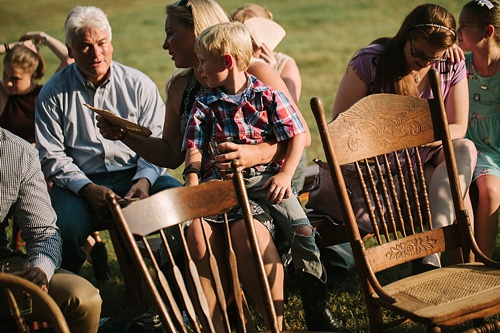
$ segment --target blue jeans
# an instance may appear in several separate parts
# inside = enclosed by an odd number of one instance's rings
[[[77,274],[86,259],[86,254],[81,248],[90,234],[96,230],[101,222],[111,219],[111,215],[109,212],[105,214],[96,213],[85,198],[76,194],[70,190],[59,187],[54,185],[51,190],[50,195],[53,207],[57,215],[57,224],[60,229],[61,235],[63,241],[62,252],[62,263],[61,267]],[[90,180],[96,184],[107,187],[120,196],[124,196],[128,191],[132,184],[132,179],[136,172],[136,168],[127,170],[115,172],[87,175]],[[153,194],[165,189],[182,186],[180,182],[166,172],[163,176],[158,177],[156,181],[151,187],[150,194]]]
[[[272,203],[266,197],[268,192],[268,188],[263,189],[262,186],[268,179],[276,174],[276,171],[267,169],[263,172],[257,171],[253,168],[249,168],[254,172],[250,172],[245,175],[245,180],[249,198],[255,200],[260,204],[264,204],[269,210],[275,224],[284,235],[291,247],[292,260],[295,270],[305,272],[315,276],[321,280],[323,275],[323,267],[320,260],[320,252],[315,242],[315,231],[309,236],[298,233],[295,229],[304,226],[312,227],[297,197],[292,196],[287,199],[283,199],[279,204]]]

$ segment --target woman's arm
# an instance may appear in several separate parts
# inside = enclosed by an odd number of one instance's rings
[[[41,43],[47,46],[57,57],[61,61],[57,69],[56,68],[56,73],[68,65],[75,61],[69,57],[67,47],[61,42],[55,38],[45,33],[46,32],[37,31],[35,32],[28,32],[20,37],[20,41],[31,40],[36,44]]]
[[[469,103],[467,79],[465,78],[453,86],[452,85],[444,102],[449,126],[451,139],[463,138],[466,134],[468,123],[468,111]]]
[[[167,89],[166,110],[162,138],[151,137],[145,138],[134,134],[118,127],[110,123],[103,117],[97,116],[98,123],[97,124],[103,137],[110,140],[120,140],[142,157],[150,162],[159,166],[175,169],[181,165],[184,161],[184,154],[181,150],[182,140],[183,139],[180,130],[180,117],[176,111],[174,105],[180,105],[182,96],[186,83],[187,77],[180,76],[174,79]]]
[[[300,72],[298,67],[296,63],[293,59],[289,59],[285,64],[280,74],[281,77],[285,83],[295,103],[297,104],[300,98],[302,84]]]
[[[367,95],[368,91],[368,87],[358,76],[352,66],[348,66],[347,70],[340,82],[334,102],[332,117],[333,120],[341,113],[345,111],[356,102]]]
[[[260,80],[275,89],[283,92],[290,101],[295,109],[296,109],[302,123],[303,123],[306,130],[306,143],[305,147],[308,147],[311,143],[311,138],[309,129],[307,124],[303,116],[295,102],[293,97],[287,87],[285,83],[278,73],[268,66],[262,63],[256,62],[255,63],[251,63],[247,71],[251,74],[255,76]]]

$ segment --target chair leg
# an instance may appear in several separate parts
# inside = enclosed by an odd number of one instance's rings
[[[91,236],[95,239],[95,243],[92,247],[90,251],[90,255],[92,260],[92,264],[95,276],[98,281],[105,281],[110,279],[109,267],[108,260],[108,256],[107,251],[105,245],[102,241],[99,231],[94,231]]]
[[[91,235],[94,239],[96,242],[97,243],[102,242],[102,237],[101,239],[100,232],[98,231],[94,231]]]
[[[373,303],[371,296],[373,291],[369,285],[367,280],[360,280],[361,283],[366,305],[366,308],[369,321],[370,331],[372,333],[380,333],[384,332],[384,326],[383,313],[380,307]]]
[[[488,333],[498,331],[500,330],[500,322],[499,320],[495,320],[491,322],[488,322],[483,319],[476,319],[478,320],[473,320],[473,328],[462,333]]]
[[[122,273],[125,285],[125,295],[126,301],[132,304],[138,304],[142,306],[146,305],[145,296],[141,291],[142,281],[137,269],[136,270],[130,254],[127,251],[125,245],[116,228],[109,228],[108,230],[111,238],[119,266]]]

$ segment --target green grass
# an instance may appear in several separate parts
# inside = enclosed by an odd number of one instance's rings
[[[311,130],[313,141],[308,150],[308,159],[324,157],[316,125],[309,107],[309,99],[313,96],[322,96],[327,111],[332,108],[336,90],[349,59],[356,51],[377,37],[394,35],[406,14],[417,5],[428,1],[374,0],[325,0],[307,1],[285,0],[256,1],[270,9],[279,23],[286,29],[287,35],[277,49],[294,57],[300,69],[303,82],[303,90],[299,106],[307,121]],[[77,5],[97,5],[107,13],[113,29],[114,59],[123,63],[137,68],[148,74],[158,86],[164,97],[163,87],[165,80],[172,74],[173,66],[167,53],[161,49],[164,37],[163,26],[165,5],[174,0],[150,0],[146,1],[124,0],[91,1],[87,0],[2,0],[2,27],[0,31],[0,43],[17,40],[24,32],[42,30],[62,40],[64,35],[63,26],[65,18],[70,9]],[[100,289],[104,301],[102,316],[128,320],[141,313],[144,309],[129,305],[123,298],[124,285],[107,233],[103,233],[111,256],[112,280],[101,285],[94,280],[91,266],[85,264],[81,273]],[[347,325],[357,332],[367,332],[367,320],[362,297],[355,276],[350,282],[333,285],[330,289],[332,295],[331,304],[337,316],[346,320]],[[303,330],[304,325],[300,299],[296,296],[296,285],[288,283],[292,292],[286,311],[288,329]],[[465,1],[433,1],[447,8],[457,17]],[[46,49],[41,49],[48,63],[46,81],[57,67],[57,59]],[[222,6],[228,13],[245,1],[220,0]],[[393,332],[422,332],[422,326],[408,325]],[[495,257],[500,260],[499,243]],[[180,171],[175,169],[174,174],[179,177]],[[389,276],[400,272],[388,272]]]
[[[254,1],[265,6],[273,12],[275,19],[287,30],[287,35],[277,49],[294,57],[300,69],[303,82],[303,89],[299,106],[307,121],[311,130],[313,142],[308,149],[308,157],[310,161],[315,157],[324,158],[314,119],[309,107],[309,101],[312,96],[322,96],[327,112],[331,110],[340,79],[346,68],[349,58],[360,48],[379,36],[391,36],[395,34],[404,17],[413,7],[426,1],[410,1],[388,0],[381,1],[363,0],[350,1],[344,0],[319,0],[315,1],[277,0],[258,1]],[[64,35],[63,24],[68,11],[76,5],[95,5],[100,7],[107,13],[113,29],[114,59],[123,63],[137,68],[148,74],[157,84],[162,94],[164,82],[172,73],[173,65],[167,53],[161,48],[164,36],[163,28],[165,5],[172,1],[156,0],[141,1],[125,0],[92,1],[86,0],[42,0],[34,1],[2,0],[2,28],[0,32],[0,43],[18,39],[21,34],[28,31],[42,30],[62,40]],[[462,2],[447,0],[434,2],[448,8],[455,16],[459,15]],[[48,63],[47,80],[55,70],[57,59],[46,49],[42,49]],[[218,1],[226,11],[230,12],[242,3],[228,0]],[[180,176],[179,169],[173,174]]]
[[[124,298],[124,285],[108,233],[104,230],[101,234],[107,246],[111,270],[111,280],[104,282],[99,282],[95,279],[91,265],[87,261],[81,271],[81,275],[88,279],[100,290],[103,301],[102,317],[110,317],[115,320],[129,321],[147,309],[136,305],[130,305]],[[329,281],[330,303],[331,307],[337,317],[342,319],[346,325],[356,332],[368,332],[368,321],[363,295],[360,288],[357,276],[354,272],[349,277],[347,281],[335,281],[332,276]],[[286,329],[296,331],[306,331],[302,303],[299,296],[297,281],[292,278],[287,279],[286,285],[289,295],[285,311]],[[407,265],[380,273],[379,278],[382,284],[386,283],[409,274],[411,268]],[[389,331],[389,333],[409,333],[424,332],[424,326],[412,322]],[[460,332],[472,327],[470,323],[455,327],[443,328],[443,333],[451,333]],[[497,237],[494,259],[500,260],[500,237]],[[252,311],[258,318],[257,322],[263,325],[257,312]],[[496,319],[500,319],[497,314]]]

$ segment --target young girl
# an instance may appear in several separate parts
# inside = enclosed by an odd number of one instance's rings
[[[4,44],[0,47],[5,55],[3,62],[3,78],[0,84],[0,126],[23,138],[31,143],[35,143],[34,132],[34,124],[35,104],[36,98],[41,88],[36,82],[42,79],[45,73],[46,66],[42,55],[39,53],[38,44],[42,43],[48,47],[60,60],[60,64],[57,70],[58,71],[73,61],[68,55],[65,44],[43,32],[29,32],[19,38],[22,41]]]
[[[469,122],[466,136],[475,143],[478,153],[471,191],[474,209],[475,237],[480,248],[486,256],[492,256],[498,229],[498,211],[500,204],[500,136],[498,132],[500,125],[500,46],[500,10],[499,3],[495,1],[470,1],[463,7],[459,19],[458,39],[460,47],[465,51],[471,51],[466,56],[466,63],[469,92]]]
[[[449,125],[450,133],[453,142],[464,200],[468,201],[468,189],[472,176],[476,153],[474,145],[470,140],[463,139],[467,128],[467,82],[465,76],[465,65],[463,60],[453,63],[448,58],[456,41],[455,20],[452,14],[443,7],[432,4],[424,4],[416,7],[405,19],[396,35],[390,38],[381,38],[357,52],[351,60],[338,88],[333,109],[333,118],[350,107],[355,102],[367,95],[379,93],[388,93],[425,98],[430,98],[429,80],[426,73],[433,67],[439,72],[442,93]],[[435,228],[451,224],[455,218],[451,203],[451,192],[444,185],[447,178],[443,154],[440,147],[421,147],[419,151],[429,181],[428,188],[430,207],[432,214],[432,223]],[[438,255],[424,257],[420,264],[415,261],[414,274],[441,266],[441,261]],[[447,258],[453,262],[461,259],[454,253]]]

